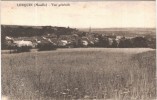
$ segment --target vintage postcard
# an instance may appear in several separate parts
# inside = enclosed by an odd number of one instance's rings
[[[35,1],[1,1],[1,77],[2,91],[1,89],[2,100],[80,100],[156,100],[156,5],[156,1],[115,1],[82,1],[78,2],[66,1]]]

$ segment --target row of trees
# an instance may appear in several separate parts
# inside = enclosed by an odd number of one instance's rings
[[[98,47],[114,48],[143,48],[141,47],[146,48],[156,48],[156,38],[150,37],[142,37],[140,36],[129,38],[124,37],[124,36],[120,39],[116,39],[116,36],[106,36],[102,35],[98,34],[100,35],[95,35],[93,36],[94,40],[93,41],[92,40],[93,44],[90,44],[90,40],[87,42],[89,42],[89,46]],[[77,43],[79,48],[80,46],[81,48],[81,40],[82,42],[80,35],[79,37],[78,35],[79,39],[75,41],[79,42]]]

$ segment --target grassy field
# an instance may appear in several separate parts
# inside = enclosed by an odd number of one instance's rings
[[[139,48],[127,49],[113,48],[115,49],[107,48],[85,48],[83,49],[79,48],[77,49],[62,49],[54,51],[32,52],[28,53],[10,54],[2,54],[2,95],[12,100],[48,100],[57,99],[61,100],[77,99],[87,99],[124,100],[148,100],[155,99],[156,95],[156,84],[155,75],[156,69],[155,54],[155,50],[149,49]]]

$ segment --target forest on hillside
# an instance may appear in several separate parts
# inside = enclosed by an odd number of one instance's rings
[[[12,25],[14,26],[8,25],[1,25],[1,29],[2,31],[0,32],[6,36],[17,37],[29,37],[36,36],[40,36],[48,34],[63,35],[71,35],[73,33],[77,32],[77,30],[72,28],[66,27],[61,27],[45,26],[16,26]]]

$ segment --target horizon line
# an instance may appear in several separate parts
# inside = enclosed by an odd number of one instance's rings
[[[53,25],[55,26],[51,25],[13,25],[5,24],[1,24],[2,27],[2,25],[11,26],[22,26],[35,27],[41,27],[45,26],[58,27],[66,27],[80,29],[84,29],[95,28],[99,29],[98,28],[100,29],[107,28],[155,28],[156,30],[156,27],[90,27],[92,26],[86,27],[77,27],[63,26],[57,26]]]

